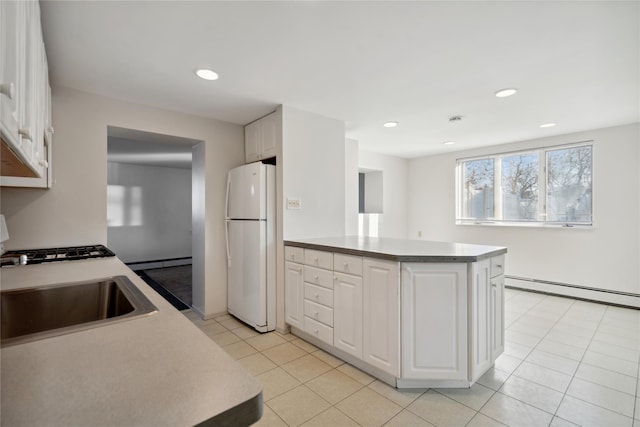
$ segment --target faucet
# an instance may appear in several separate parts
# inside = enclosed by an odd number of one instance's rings
[[[27,255],[22,254],[24,255],[14,256],[3,256],[0,258],[2,266],[3,265],[26,265],[27,263]]]

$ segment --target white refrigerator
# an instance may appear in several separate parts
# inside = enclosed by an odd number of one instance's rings
[[[276,280],[275,209],[276,204],[275,189],[275,166],[257,162],[235,168],[228,172],[226,207],[226,238],[227,262],[228,312],[260,332],[275,330],[276,316]]]

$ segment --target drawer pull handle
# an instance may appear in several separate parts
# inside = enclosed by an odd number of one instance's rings
[[[21,137],[22,135],[22,138],[27,140],[32,141],[32,137],[30,132],[28,128],[19,128],[18,132]]]
[[[314,317],[319,318],[319,314],[316,310],[315,315],[316,316]]]
[[[318,300],[319,300],[319,294],[315,294],[315,299]]]
[[[314,332],[317,336],[319,334],[319,330],[318,329],[314,329]]]
[[[317,275],[315,276],[314,277],[315,281],[317,282],[319,278]]]
[[[291,254],[291,258],[292,260],[295,259],[295,254]]]
[[[498,268],[502,268],[504,266],[501,264],[496,264],[497,269]]]
[[[0,93],[6,96],[11,100],[14,100],[15,96],[15,86],[13,82],[9,83],[0,83]]]

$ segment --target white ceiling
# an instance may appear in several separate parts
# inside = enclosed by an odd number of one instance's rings
[[[52,83],[132,102],[219,119],[243,125],[263,116],[281,104],[345,121],[348,138],[358,140],[361,149],[408,158],[635,122],[640,118],[640,2],[590,1],[412,1],[332,1],[254,2],[186,1],[70,2],[41,1],[43,27]],[[194,75],[195,68],[212,67],[222,76],[216,81],[203,81]],[[497,99],[493,92],[506,87],[520,89],[514,97]],[[381,125],[389,119],[401,124],[390,130]],[[558,126],[541,130],[540,123],[557,122]],[[462,122],[449,123],[449,116],[462,115]],[[457,140],[457,145],[443,146],[446,140]]]

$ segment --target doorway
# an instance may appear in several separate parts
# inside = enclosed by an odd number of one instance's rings
[[[161,295],[178,309],[189,309],[193,303],[193,233],[192,184],[194,176],[192,167],[194,146],[203,142],[197,140],[109,126],[107,149],[107,246],[126,264]]]

